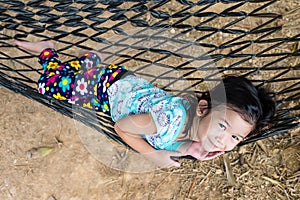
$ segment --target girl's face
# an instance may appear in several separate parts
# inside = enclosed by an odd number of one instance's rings
[[[207,152],[219,152],[230,151],[250,133],[254,126],[247,122],[236,112],[225,106],[223,106],[216,109],[212,109],[210,113],[209,113],[200,120],[199,126],[197,130],[196,141],[200,142],[203,150]],[[197,113],[201,118],[201,109],[197,109]]]

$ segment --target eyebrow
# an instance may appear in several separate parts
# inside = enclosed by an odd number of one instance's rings
[[[226,119],[222,119],[222,121],[226,123],[230,128],[231,126],[227,120]]]
[[[222,121],[226,123],[230,128],[231,126],[227,120],[225,119],[221,119]],[[242,139],[246,138],[242,136],[243,135],[235,134],[236,135],[242,138]]]

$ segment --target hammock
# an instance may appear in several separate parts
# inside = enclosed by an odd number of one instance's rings
[[[277,0],[200,0],[196,1],[180,0],[129,1],[99,0],[67,0],[63,1],[53,0],[48,1],[42,0],[22,1],[13,0],[9,1],[0,1],[0,86],[20,94],[43,104],[69,117],[74,118],[106,135],[121,144],[126,145],[114,132],[113,123],[109,117],[93,111],[81,108],[77,108],[65,102],[41,95],[37,91],[37,80],[43,71],[37,64],[37,56],[15,47],[10,43],[13,39],[33,41],[52,40],[56,42],[58,54],[62,55],[62,59],[69,59],[77,55],[80,49],[99,50],[105,57],[104,64],[113,63],[126,66],[138,75],[150,81],[155,85],[173,93],[190,90],[197,94],[201,94],[214,85],[225,74],[237,74],[247,77],[257,85],[263,85],[271,88],[278,104],[278,112],[273,124],[263,131],[262,135],[249,138],[240,145],[249,143],[279,134],[294,130],[299,126],[299,107],[300,82],[299,46],[300,34],[293,34],[284,29],[281,23],[283,19],[281,15],[269,10]]]

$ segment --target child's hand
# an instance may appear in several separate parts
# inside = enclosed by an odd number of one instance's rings
[[[186,143],[184,147],[183,145],[179,151],[184,155],[190,155],[199,160],[203,160],[202,161],[206,160],[210,160],[215,158],[225,153],[223,152],[225,151],[219,151],[209,152],[204,150],[202,145],[200,142],[196,142],[192,141],[194,142]]]
[[[171,156],[178,157],[183,156],[182,153],[178,152],[169,151],[163,150],[157,150],[150,153],[143,154],[144,157],[151,161],[159,167],[162,168],[180,167],[180,163],[171,159]]]

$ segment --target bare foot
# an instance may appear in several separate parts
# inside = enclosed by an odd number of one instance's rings
[[[18,41],[17,40],[12,43],[22,49],[34,52],[38,52],[37,53],[42,51],[43,50],[47,48],[54,48],[54,43],[51,41],[32,42],[28,42]]]

